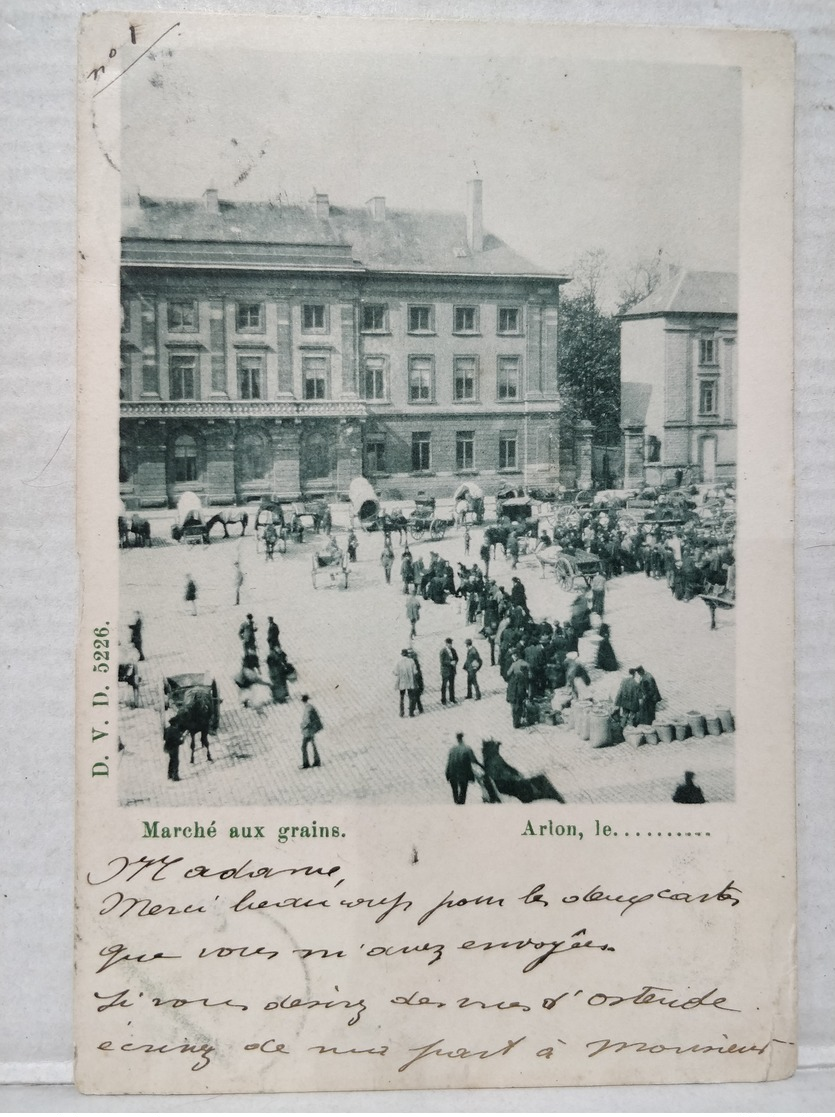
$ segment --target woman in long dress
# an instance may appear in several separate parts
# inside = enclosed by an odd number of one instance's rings
[[[286,702],[289,696],[289,690],[287,686],[287,658],[281,647],[277,646],[272,648],[267,658],[267,664],[273,701],[278,704],[282,704]]]

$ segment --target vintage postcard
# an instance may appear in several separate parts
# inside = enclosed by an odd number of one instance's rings
[[[792,41],[774,33],[560,26],[550,24],[101,13],[83,19],[79,71],[79,532],[83,577],[78,681],[77,1084],[85,1093],[177,1093],[751,1081],[790,1076],[795,1064],[792,506]]]

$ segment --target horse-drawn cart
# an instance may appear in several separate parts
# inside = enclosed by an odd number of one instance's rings
[[[408,532],[415,541],[419,541],[428,533],[433,542],[437,542],[443,539],[447,528],[453,525],[455,518],[446,518],[436,514],[436,502],[434,497],[417,496],[416,501],[416,506],[408,520]]]
[[[209,525],[198,495],[192,492],[186,492],[181,495],[177,504],[177,519],[171,528],[172,537],[177,542],[209,544]]]
[[[199,733],[202,746],[206,751],[208,761],[212,760],[209,747],[208,734],[216,734],[219,726],[221,700],[219,696],[216,680],[208,672],[186,673],[163,677],[163,722],[166,709],[174,708],[182,731],[191,734],[191,763],[194,763],[195,737]]]
[[[582,579],[588,589],[594,576],[600,571],[600,561],[597,555],[581,550],[572,552],[551,547],[536,552],[536,557],[541,567],[544,578],[546,570],[552,570],[560,587],[567,591],[572,591],[578,578]]]
[[[318,589],[321,584],[336,586],[343,589],[347,588],[349,575],[347,554],[334,545],[317,551],[312,556],[312,580],[314,589]]]

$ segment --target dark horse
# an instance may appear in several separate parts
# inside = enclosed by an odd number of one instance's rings
[[[523,777],[520,772],[507,763],[500,755],[501,742],[490,739],[482,742],[485,788],[492,802],[500,801],[496,792],[514,797],[525,803],[541,799],[549,799],[564,804],[564,800],[544,773],[533,777]]]
[[[134,514],[129,522],[126,516],[118,517],[119,544],[122,548],[130,545],[130,536],[133,535],[133,546],[152,546],[151,524],[147,519]]]
[[[241,537],[245,534],[249,519],[248,514],[245,510],[235,508],[233,509],[223,510],[215,514],[207,521],[206,528],[206,533],[207,537],[215,524],[220,523],[224,531],[224,538],[229,538],[228,526],[234,524],[241,524]]]
[[[195,739],[199,733],[202,747],[206,750],[207,760],[212,761],[209,745],[208,734],[217,732],[219,721],[218,707],[219,703],[216,683],[212,682],[211,686],[193,686],[188,688],[179,700],[176,716],[176,723],[182,731],[191,734],[191,761],[193,765],[196,744]]]

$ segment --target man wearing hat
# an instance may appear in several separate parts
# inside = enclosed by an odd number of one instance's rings
[[[455,677],[457,672],[458,654],[454,647],[452,638],[447,637],[440,653],[441,697],[442,704],[446,705],[448,699],[451,704],[456,704],[455,689]]]
[[[404,708],[406,695],[408,694],[409,717],[414,717],[416,706],[417,684],[417,670],[415,661],[410,657],[408,649],[402,649],[401,654],[394,671],[397,688],[399,692],[399,713],[401,718],[405,716]]]

